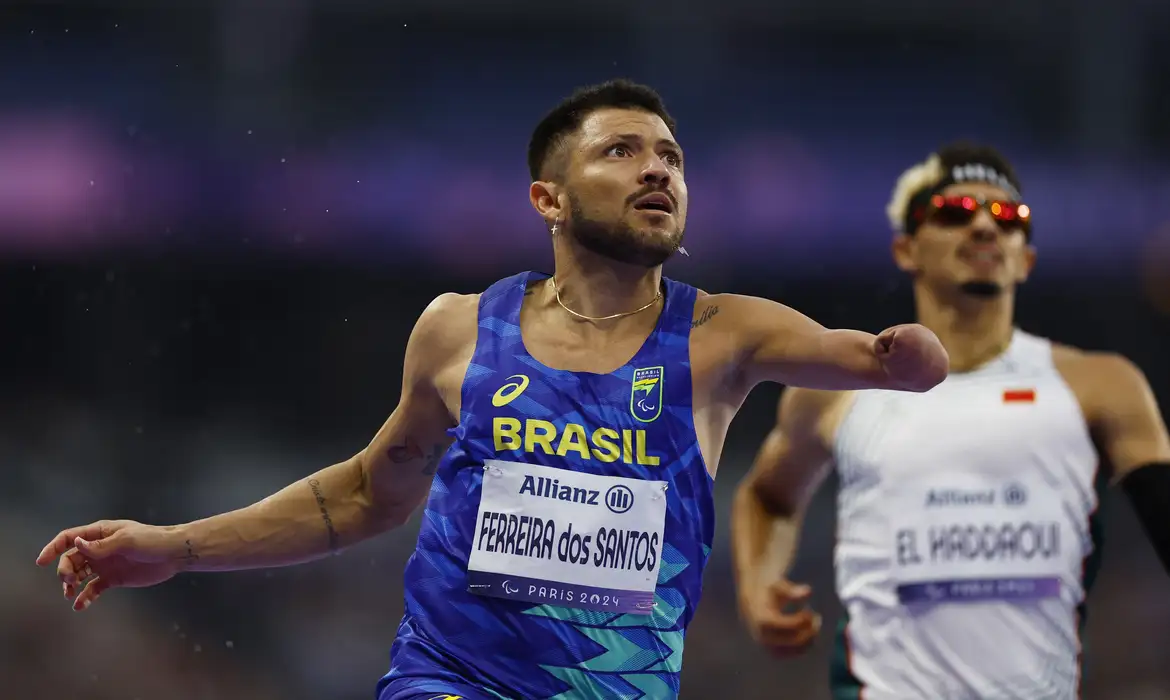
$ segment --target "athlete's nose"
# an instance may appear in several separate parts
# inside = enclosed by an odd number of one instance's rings
[[[969,225],[970,237],[976,241],[983,242],[994,241],[1000,232],[1000,228],[991,215],[981,207],[976,213]]]
[[[639,183],[643,185],[655,185],[660,188],[665,188],[670,182],[670,176],[669,171],[662,159],[656,155],[653,155],[644,167],[640,175]]]

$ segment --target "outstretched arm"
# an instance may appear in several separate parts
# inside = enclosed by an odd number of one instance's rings
[[[162,528],[125,527],[122,521],[104,521],[63,531],[39,554],[38,563],[44,565],[78,545],[90,558],[103,558],[122,553],[139,561],[176,561],[182,570],[215,571],[281,566],[314,560],[404,523],[428,493],[438,460],[450,442],[445,431],[454,423],[436,385],[436,377],[456,352],[460,339],[452,336],[450,307],[461,304],[457,295],[444,295],[433,302],[419,319],[407,345],[400,403],[369,445],[353,457],[319,471],[248,507],[181,525]],[[63,577],[68,587],[71,556],[62,560]],[[123,585],[116,581],[107,581],[107,585]]]
[[[946,378],[949,364],[947,353],[935,335],[923,326],[908,324],[891,327],[877,336],[860,331],[828,329],[789,307],[762,298],[734,295],[708,297],[718,306],[725,325],[736,337],[743,377],[747,388],[766,381],[807,388],[829,390],[892,389],[920,392],[928,390]]]

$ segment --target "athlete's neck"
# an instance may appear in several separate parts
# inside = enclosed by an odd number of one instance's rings
[[[1014,330],[1013,321],[1014,293],[1009,289],[994,297],[978,297],[956,291],[953,296],[938,293],[923,284],[917,284],[915,290],[917,320],[936,334],[950,355],[950,371],[955,372],[971,371],[994,359],[1007,350]]]
[[[661,281],[661,267],[648,268],[622,263],[597,255],[567,240],[560,240],[554,247],[555,277],[561,300],[567,307],[580,314],[591,317],[603,317],[637,310],[652,301],[659,292]]]

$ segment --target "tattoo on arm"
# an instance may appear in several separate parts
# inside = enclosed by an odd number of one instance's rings
[[[393,445],[388,449],[387,454],[392,463],[399,464],[406,463],[424,457],[423,451],[414,439],[408,436],[406,437],[401,445]]]
[[[426,456],[426,461],[423,470],[423,475],[431,476],[435,474],[439,462],[443,453],[440,445],[434,445],[430,451]]]
[[[191,540],[187,539],[185,542],[185,553],[182,558],[184,563],[189,566],[198,561],[199,557],[195,552]]]
[[[700,316],[692,321],[691,328],[694,329],[704,325],[719,313],[719,308],[716,304],[705,308]]]
[[[423,460],[422,475],[433,476],[443,452],[441,445],[434,445],[426,453],[412,437],[406,437],[401,445],[391,446],[386,454],[394,464],[403,464],[418,460]]]
[[[311,479],[308,483],[313,493],[324,523],[327,529],[329,542],[329,547],[330,551],[337,551],[339,543],[339,536],[333,524],[332,519],[325,504],[325,498],[321,490],[319,481],[315,479]]]

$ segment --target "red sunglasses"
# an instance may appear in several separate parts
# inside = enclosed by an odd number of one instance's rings
[[[1031,231],[1031,214],[1030,207],[1023,203],[964,195],[946,196],[937,194],[932,196],[927,205],[921,210],[918,218],[920,222],[928,219],[944,226],[959,226],[969,224],[980,209],[986,209],[1003,232],[1019,228],[1029,235]]]

